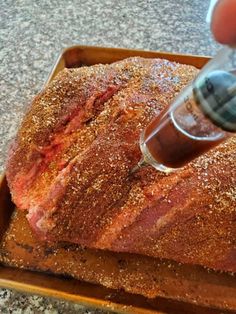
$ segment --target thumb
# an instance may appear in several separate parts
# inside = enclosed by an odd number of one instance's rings
[[[211,29],[216,40],[221,43],[223,44],[227,44],[231,45],[236,44],[236,0],[221,0],[217,2],[212,15],[211,28]]]

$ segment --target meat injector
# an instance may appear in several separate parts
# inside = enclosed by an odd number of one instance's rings
[[[236,50],[229,47],[225,47],[219,51],[215,58],[208,62],[193,81],[185,88],[181,92],[174,100],[172,104],[158,116],[154,118],[141,134],[140,139],[140,148],[143,156],[138,165],[133,168],[132,173],[144,166],[149,165],[162,172],[168,173],[178,169],[197,157],[224,141],[236,131]]]

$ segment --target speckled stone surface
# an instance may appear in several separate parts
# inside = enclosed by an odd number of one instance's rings
[[[215,54],[217,47],[212,38],[205,20],[210,0],[119,0],[37,0],[0,0],[0,167],[2,172],[6,154],[7,146],[11,138],[15,133],[19,122],[27,105],[33,97],[40,89],[46,79],[59,52],[65,47],[76,44],[134,48],[211,55]],[[28,296],[3,289],[0,292],[0,313],[98,313],[97,311],[87,310],[80,306],[35,296]]]
[[[111,312],[100,311],[100,310],[84,308],[84,307],[78,304],[68,303],[70,302],[64,302],[35,295],[25,295],[20,293],[5,289],[1,289],[0,294],[0,313],[3,314],[42,314],[40,313],[49,314],[72,314],[76,313],[80,314],[107,314]]]

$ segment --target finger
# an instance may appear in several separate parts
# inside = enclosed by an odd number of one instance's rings
[[[213,12],[211,26],[212,31],[214,36],[217,41],[223,44],[227,44],[231,45],[236,44],[236,0],[220,0],[216,5]]]

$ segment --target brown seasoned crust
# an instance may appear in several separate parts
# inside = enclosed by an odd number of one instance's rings
[[[96,135],[94,130],[88,131],[84,129],[81,135],[79,131],[90,119],[94,119],[103,108],[103,104],[126,83],[129,75],[124,72],[119,76],[120,69],[113,69],[105,65],[99,65],[92,67],[85,67],[78,70],[64,69],[46,89],[36,96],[22,122],[16,138],[12,145],[7,163],[7,177],[14,201],[21,208],[26,210],[29,206],[29,200],[27,200],[29,191],[37,198],[39,190],[43,192],[45,188],[64,166],[75,154],[76,150],[82,151],[89,145]],[[60,160],[61,165],[53,163],[52,157],[62,151],[64,154]],[[36,175],[42,176],[41,181],[37,184]],[[77,143],[77,137],[86,139],[84,141],[79,139]],[[69,152],[68,147],[72,148]]]
[[[32,227],[42,238],[57,242],[64,241],[78,243],[87,247],[120,252],[137,253],[154,257],[172,259],[184,263],[199,264],[216,269],[236,272],[236,171],[235,167],[236,153],[236,136],[177,172],[167,175],[158,172],[148,167],[131,176],[130,171],[139,159],[141,154],[138,146],[139,134],[153,116],[169,104],[175,95],[197,72],[195,68],[166,61],[167,60],[132,58],[107,66],[99,65],[94,67],[64,71],[58,77],[34,102],[31,110],[24,120],[9,160],[7,174],[14,200],[22,209],[29,209],[28,218]],[[22,159],[22,151],[28,157]]]

